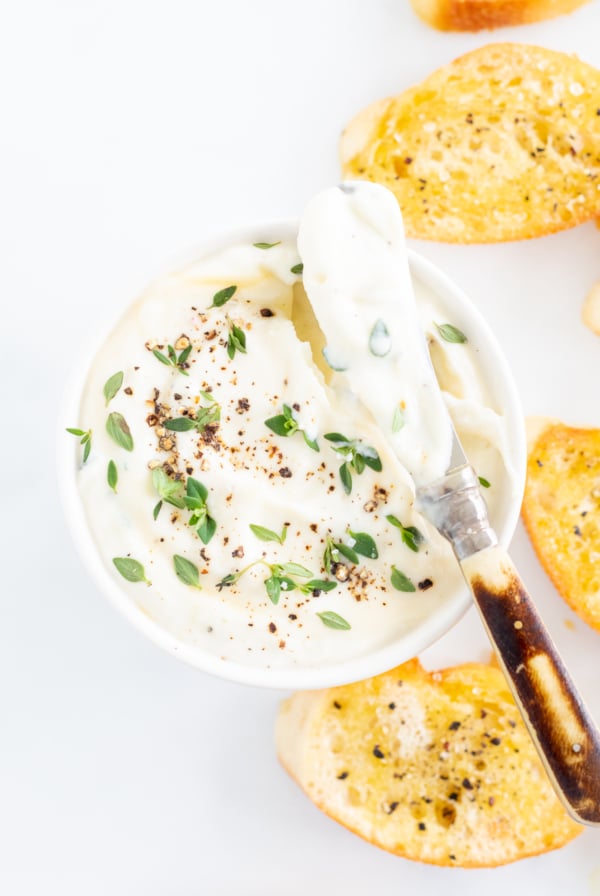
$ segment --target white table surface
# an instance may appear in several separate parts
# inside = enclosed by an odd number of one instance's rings
[[[103,314],[114,310],[125,285],[139,282],[160,260],[219,229],[255,218],[298,215],[311,194],[338,179],[337,138],[347,119],[371,100],[400,90],[455,56],[490,40],[520,40],[574,52],[600,67],[600,5],[596,0],[570,17],[490,35],[443,35],[415,19],[406,0],[257,0],[177,1],[131,0],[21,0],[4,4],[0,16],[0,202],[3,399],[2,615],[0,625],[0,892],[7,895],[252,896],[380,892],[500,894],[542,890],[547,894],[600,894],[600,832],[589,830],[563,850],[500,869],[470,872],[421,866],[380,852],[321,815],[279,768],[274,754],[271,731],[280,695],[215,680],[159,651],[122,620],[94,589],[74,551],[59,507],[54,470],[54,418],[74,350]],[[445,269],[478,303],[499,335],[513,368],[526,412],[555,415],[570,422],[599,425],[600,342],[580,322],[581,299],[600,272],[600,233],[591,225],[557,236],[528,243],[481,248],[415,244],[415,248]],[[598,677],[600,638],[569,611],[546,580],[522,531],[517,532],[512,551],[591,707],[600,716]],[[485,658],[488,650],[473,612],[426,659],[431,663]]]

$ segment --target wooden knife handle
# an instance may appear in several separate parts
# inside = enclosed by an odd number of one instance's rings
[[[461,560],[461,566],[518,706],[553,785],[569,813],[579,822],[589,825],[600,825],[600,735],[588,711],[583,703],[508,554],[500,545],[494,545]]]

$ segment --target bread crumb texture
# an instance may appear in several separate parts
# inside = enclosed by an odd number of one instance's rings
[[[439,865],[462,867],[494,867],[563,846],[582,830],[567,814],[556,797],[538,759],[501,672],[492,665],[468,664],[432,673],[426,672],[415,659],[389,672],[352,685],[296,695],[283,702],[278,719],[276,737],[280,761],[321,810],[374,845],[406,858]]]
[[[529,449],[526,486],[522,512],[525,525],[540,561],[557,589],[569,605],[591,626],[600,629],[600,429],[573,428],[560,423],[553,423],[540,433]]]
[[[402,209],[408,237],[462,243],[482,243],[533,238],[571,227],[600,215],[600,71],[570,55],[525,44],[501,43],[484,46],[441,68],[416,87],[365,109],[345,129],[341,143],[342,175],[347,179],[369,179],[383,184],[394,192]]]
[[[415,12],[427,23],[437,29],[445,31],[477,31],[513,25],[530,23],[556,17],[571,12],[590,0],[411,0]]]

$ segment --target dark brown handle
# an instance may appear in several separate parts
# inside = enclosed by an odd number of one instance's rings
[[[568,811],[576,820],[588,825],[600,825],[600,735],[588,711],[582,701],[507,552],[501,546],[493,546],[462,560],[461,566],[507,678],[515,699],[552,783]]]

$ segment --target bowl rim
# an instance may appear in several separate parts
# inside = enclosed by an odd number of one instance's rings
[[[94,583],[111,604],[139,631],[162,649],[200,670],[237,683],[276,689],[316,689],[350,683],[381,673],[419,654],[449,631],[467,611],[472,601],[467,588],[461,589],[433,615],[393,643],[332,666],[291,666],[287,668],[254,667],[220,657],[197,646],[180,641],[143,612],[111,574],[101,558],[88,525],[77,485],[77,466],[74,453],[64,450],[64,430],[77,419],[84,386],[93,358],[127,308],[157,278],[234,244],[265,239],[272,233],[282,240],[296,239],[299,222],[295,219],[268,219],[239,226],[197,242],[158,265],[145,276],[141,287],[118,290],[119,300],[103,325],[97,327],[82,346],[66,380],[58,417],[56,436],[56,466],[60,498],[68,528],[83,565]],[[458,286],[434,264],[410,248],[408,254],[411,273],[443,299],[457,305],[477,331],[477,342],[485,344],[486,356],[493,359],[494,374],[493,392],[502,399],[510,439],[508,446],[515,497],[497,534],[501,544],[508,546],[517,525],[525,482],[527,452],[524,421],[519,394],[509,366],[496,337],[481,312]]]

